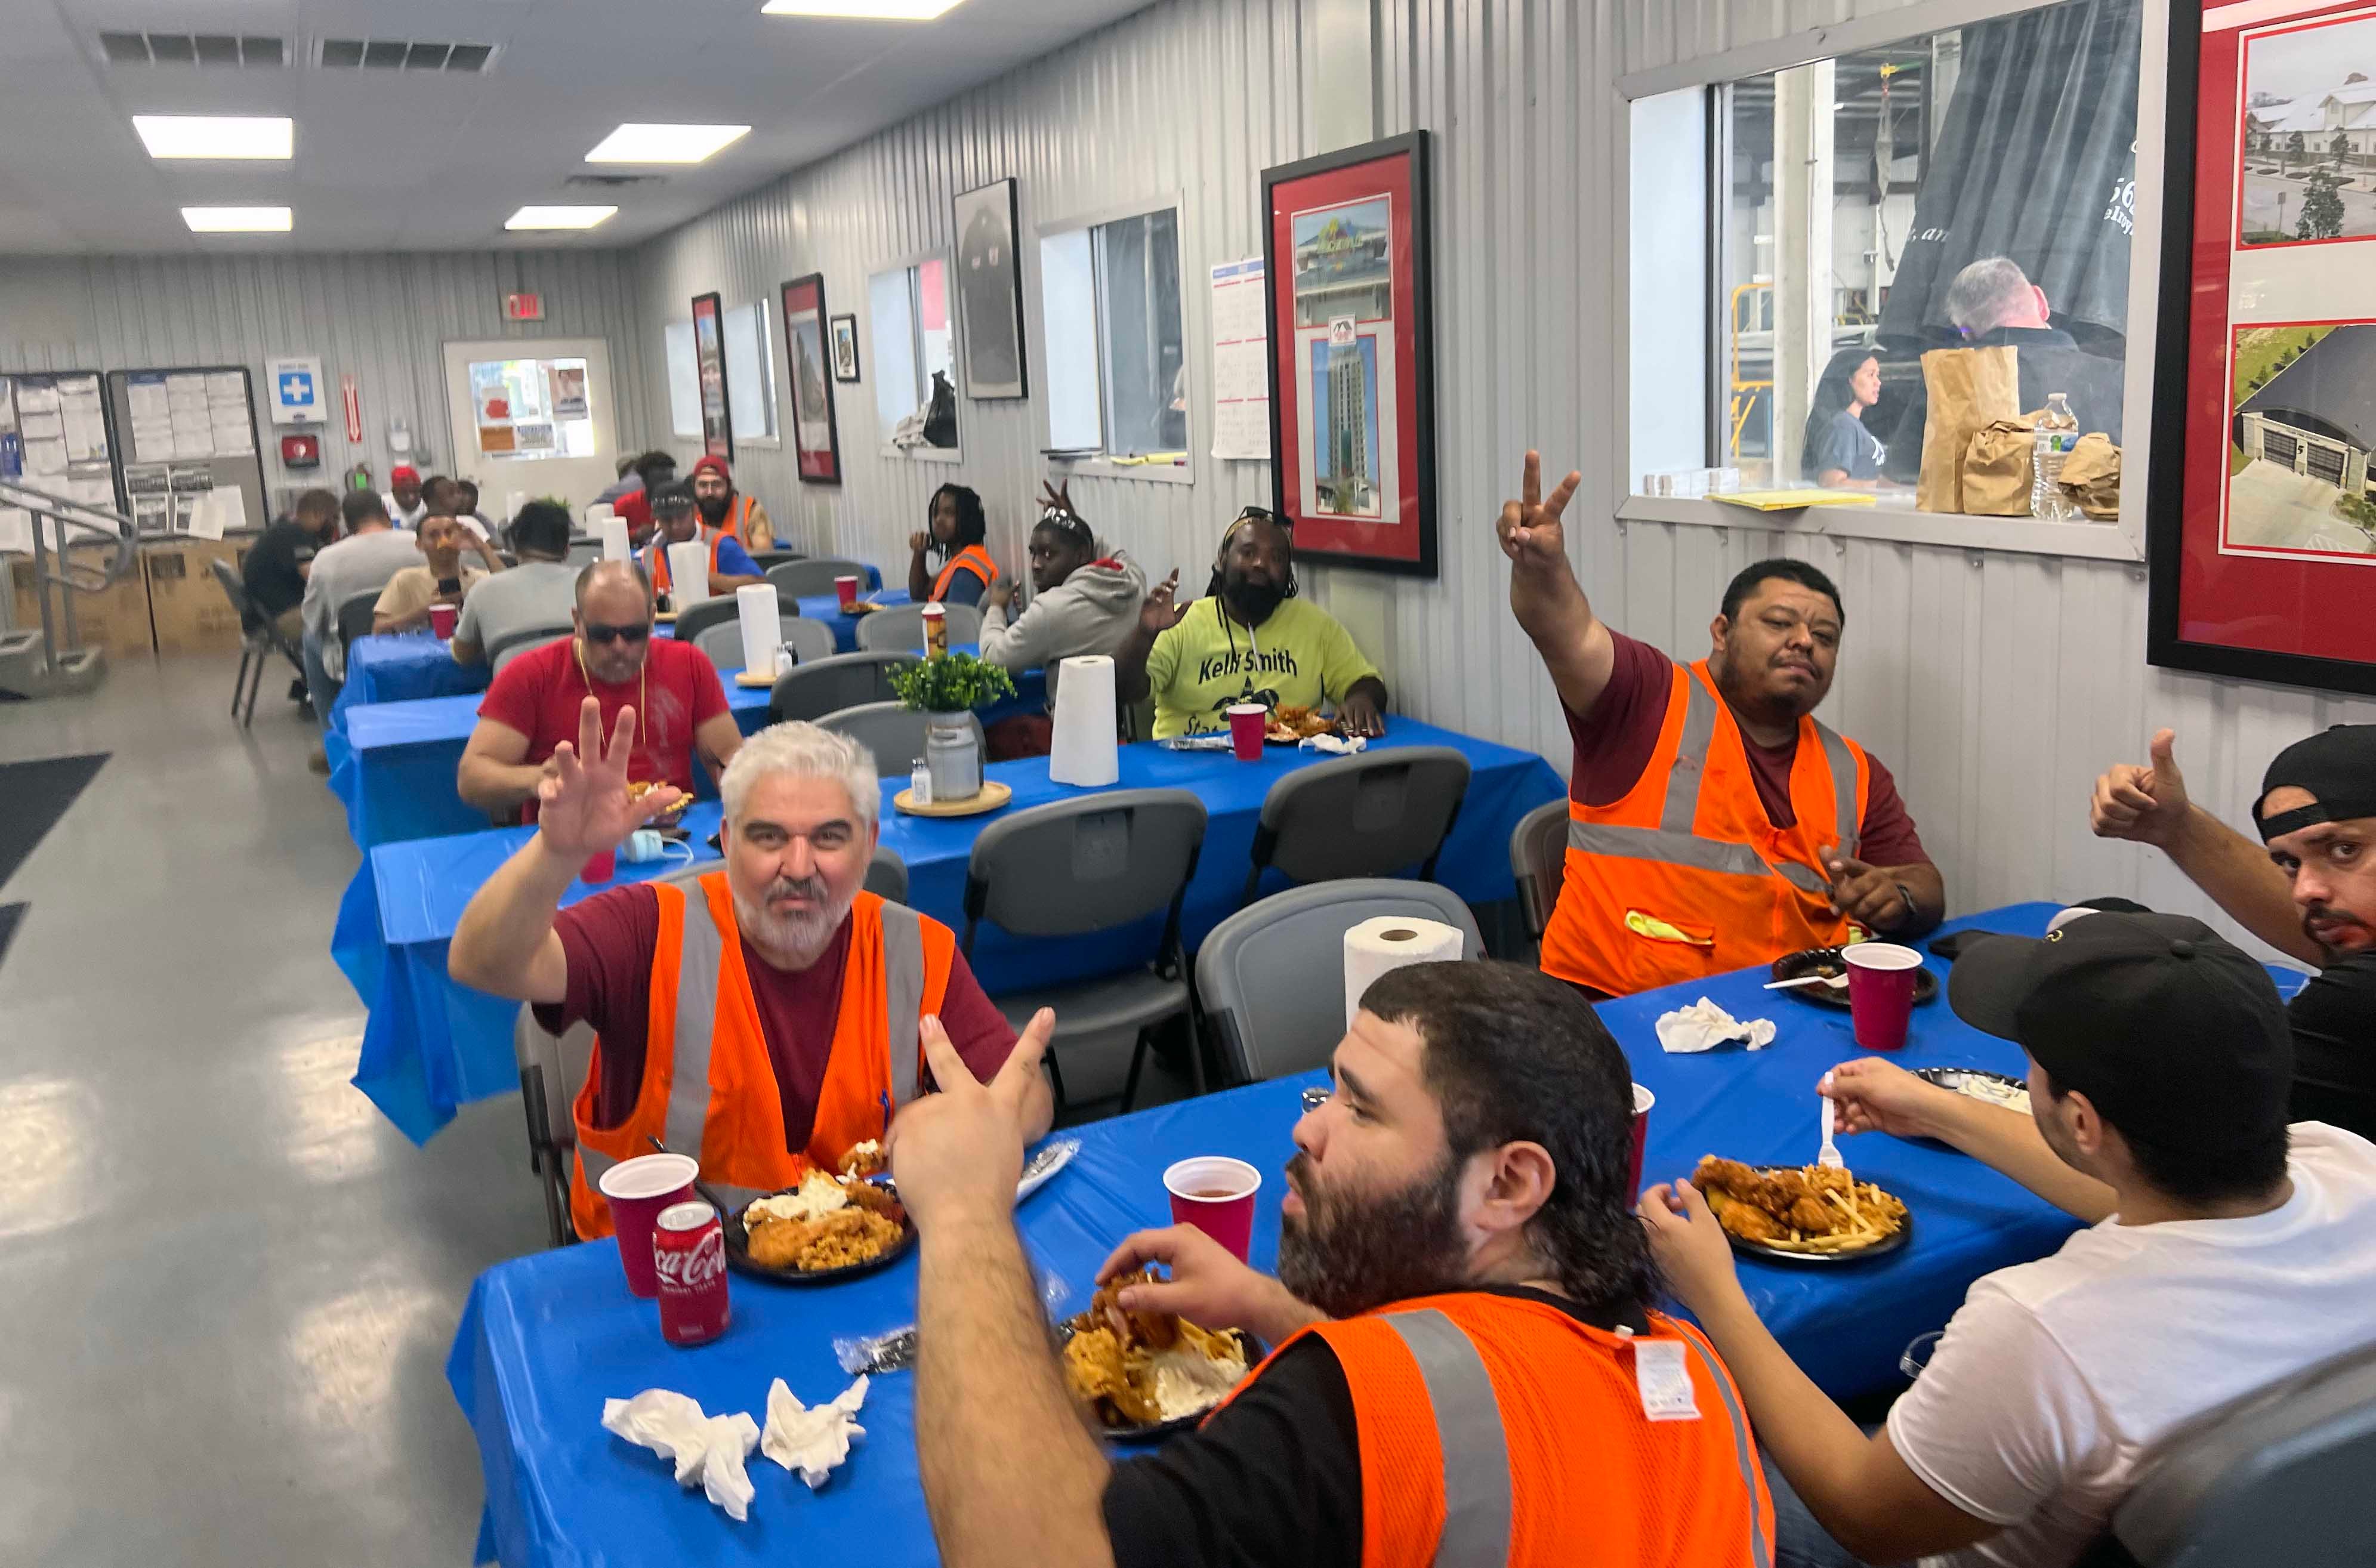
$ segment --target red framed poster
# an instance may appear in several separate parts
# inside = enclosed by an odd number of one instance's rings
[[[1436,576],[1429,134],[1420,131],[1264,172],[1265,252],[1275,512],[1291,521],[1298,559],[1430,577]]]
[[[712,292],[694,297],[692,306],[705,453],[729,459],[732,459],[732,432],[726,365],[723,351],[720,294]]]
[[[2248,0],[2237,5],[2173,4],[2161,303],[2154,424],[2156,451],[2179,457],[2154,465],[2149,492],[2149,659],[2154,664],[2336,690],[2376,693],[2376,623],[2360,611],[2376,582],[2376,5],[2296,0]]]
[[[837,422],[829,369],[823,275],[814,273],[782,283],[780,291],[792,413],[791,428],[799,476],[803,482],[832,484],[841,483]]]

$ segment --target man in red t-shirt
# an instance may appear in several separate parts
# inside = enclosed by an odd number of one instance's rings
[[[1783,953],[1865,932],[1907,937],[1930,930],[1943,917],[1944,889],[1888,772],[1876,758],[1812,719],[1832,683],[1845,615],[1836,586],[1811,564],[1786,558],[1757,562],[1735,576],[1711,625],[1712,651],[1686,671],[1650,646],[1616,633],[1594,614],[1565,552],[1562,515],[1581,480],[1572,472],[1547,501],[1541,496],[1538,456],[1528,453],[1521,499],[1504,503],[1497,530],[1512,567],[1511,607],[1550,668],[1574,741],[1570,845],[1560,899],[1543,945],[1545,970],[1597,991],[1618,993],[1770,961]]]
[[[551,776],[555,748],[576,734],[579,707],[589,695],[598,697],[606,728],[628,707],[638,714],[638,742],[628,762],[630,778],[694,790],[693,755],[696,747],[712,778],[717,778],[743,742],[713,664],[698,649],[669,638],[654,638],[650,588],[640,568],[629,562],[590,564],[577,578],[574,635],[517,656],[493,678],[458,768],[457,789],[464,801],[498,817],[533,802],[540,781]]]

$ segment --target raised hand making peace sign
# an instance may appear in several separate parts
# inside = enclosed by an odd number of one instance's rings
[[[581,706],[579,737],[575,745],[565,741],[557,744],[538,790],[540,831],[550,849],[568,859],[588,859],[617,847],[634,830],[673,807],[683,793],[672,786],[657,786],[638,797],[630,795],[628,773],[637,726],[637,714],[632,707],[621,708],[607,748],[602,742],[599,701],[589,695]]]
[[[1563,511],[1581,483],[1581,473],[1571,469],[1547,500],[1541,491],[1539,453],[1529,449],[1525,457],[1520,498],[1504,502],[1496,527],[1503,551],[1520,570],[1546,567],[1564,562]]]

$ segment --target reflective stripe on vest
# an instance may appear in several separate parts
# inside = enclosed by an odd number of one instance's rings
[[[885,979],[886,1039],[895,1110],[919,1098],[921,1045],[919,1024],[925,982],[921,920],[912,908],[885,900],[880,910]]]
[[[1725,1370],[1717,1365],[1697,1336],[1677,1325],[1678,1333],[1721,1396],[1733,1433],[1736,1456],[1751,1500],[1750,1517],[1751,1538],[1749,1561],[1752,1568],[1773,1568],[1773,1545],[1767,1540],[1756,1499],[1762,1471],[1752,1447],[1749,1428]]]
[[[1440,1311],[1423,1310],[1384,1314],[1384,1320],[1402,1339],[1418,1367],[1432,1409],[1443,1462],[1444,1519],[1433,1562],[1444,1568],[1507,1562],[1512,1527],[1512,1489],[1504,1425],[1490,1374],[1467,1334]]]

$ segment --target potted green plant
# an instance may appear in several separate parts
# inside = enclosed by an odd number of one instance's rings
[[[902,706],[927,714],[926,758],[934,801],[969,800],[981,790],[981,759],[976,727],[964,718],[974,709],[1016,693],[1007,670],[968,653],[939,655],[893,670],[890,679]]]

